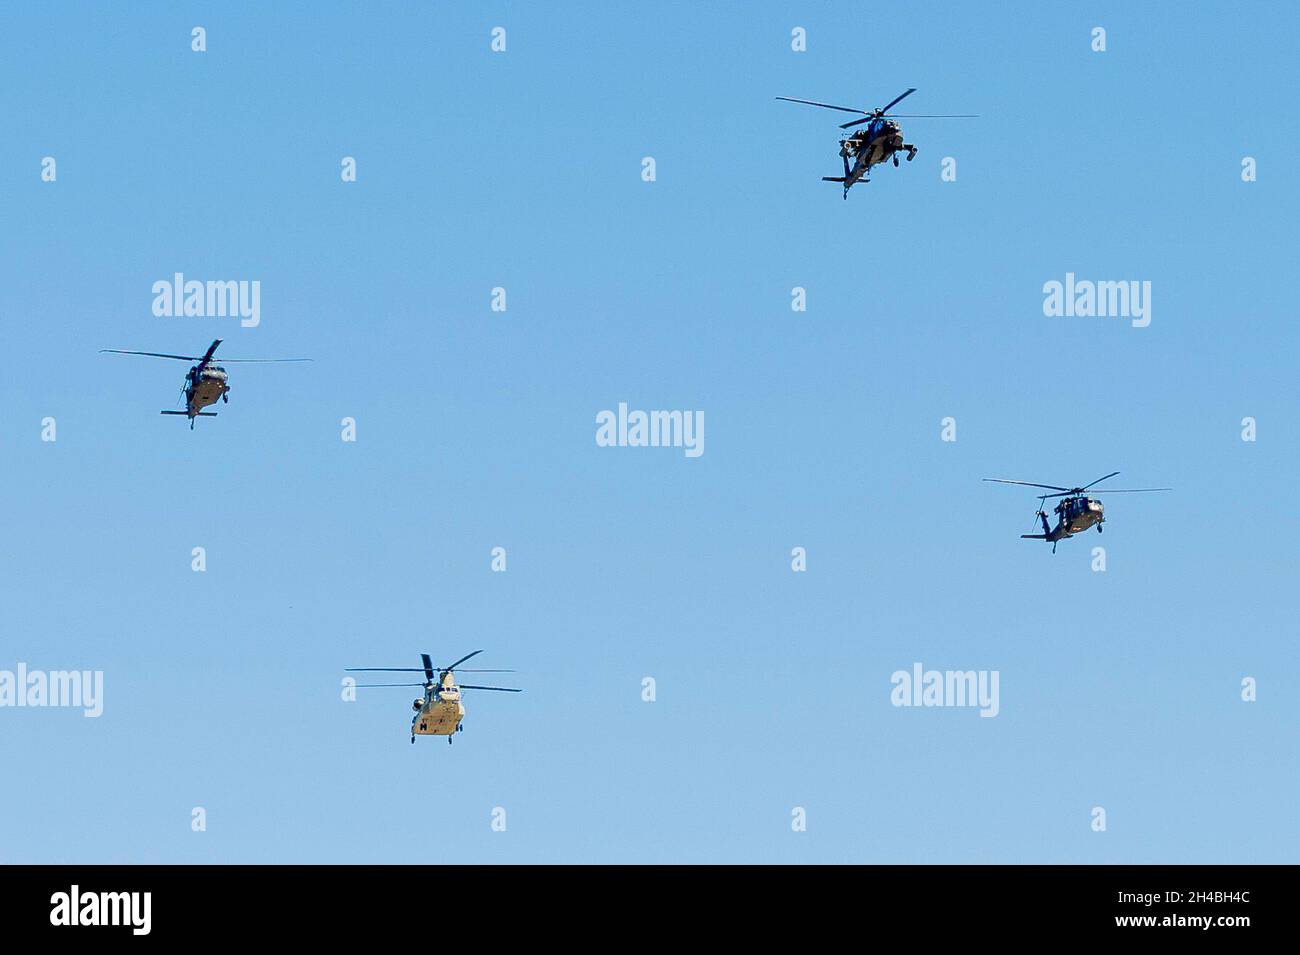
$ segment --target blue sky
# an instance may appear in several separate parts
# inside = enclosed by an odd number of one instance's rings
[[[1283,4],[1067,6],[411,3],[321,6],[313,15],[256,4],[65,4],[10,13],[0,60],[0,214],[1,442],[5,491],[3,668],[103,670],[104,716],[87,720],[75,709],[0,709],[0,860],[11,862],[1279,862],[1296,860],[1297,666],[1290,483],[1298,469],[1294,302],[1295,8]],[[450,660],[478,647],[526,693],[472,696],[457,745],[408,737],[410,691],[374,690],[342,703],[343,667]],[[773,100],[779,94],[870,108],[914,85],[909,112],[981,114],[981,120],[905,120],[919,156],[839,199],[836,114]],[[1119,469],[1118,486],[1174,486],[1175,493],[1110,498],[1107,531],[1047,547],[1027,540],[1034,498],[981,477],[1080,484]],[[100,347],[193,353],[220,336],[228,357],[312,356],[312,365],[232,366],[232,401],[191,433],[172,408],[186,365],[98,354]],[[890,675],[915,663],[1000,672],[1000,713],[892,707]],[[1066,274],[1152,282],[1152,322],[1044,317],[1042,285]],[[174,274],[262,282],[262,321],[153,317],[151,284]],[[618,406],[704,411],[706,453],[595,446],[595,414]],[[357,158],[358,182],[340,182],[341,157]],[[190,51],[193,26],[207,28],[207,53]],[[508,572],[490,572],[494,546],[507,548]],[[1242,157],[1257,158],[1258,182],[1241,181]],[[808,311],[791,312],[792,287],[807,288]],[[488,49],[493,26],[507,29],[505,53]],[[57,182],[40,181],[43,156],[56,157]],[[1258,702],[1240,700],[1242,678],[1258,680]],[[207,572],[190,571],[193,547],[207,548]],[[790,571],[794,546],[807,548],[808,571]],[[807,53],[789,49],[794,26],[807,29]],[[957,159],[957,181],[940,181],[941,158]],[[488,307],[495,286],[508,290],[505,314]],[[40,441],[44,417],[57,418],[57,442]],[[1092,27],[1107,29],[1107,51],[1090,50]],[[1243,417],[1258,420],[1258,441],[1241,441]],[[345,416],[357,419],[357,442],[339,440]]]

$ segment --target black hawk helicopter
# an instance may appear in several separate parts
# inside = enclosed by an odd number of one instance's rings
[[[777,97],[775,99],[860,114],[864,117],[841,125],[842,130],[866,124],[865,129],[859,130],[840,141],[840,155],[843,161],[843,177],[822,177],[823,181],[842,183],[844,200],[851,186],[860,181],[869,182],[867,176],[871,167],[891,159],[895,167],[899,166],[898,153],[905,151],[907,160],[912,161],[917,151],[917,146],[905,142],[900,126],[895,120],[899,118],[978,118],[973,114],[889,114],[888,110],[917,89],[909,88],[885,106],[872,110],[864,110],[787,97]],[[854,161],[851,168],[849,160],[852,156]]]
[[[429,654],[421,654],[422,668],[347,668],[345,672],[424,672],[424,683],[357,684],[358,687],[401,687],[418,686],[424,688],[424,698],[414,700],[412,705],[415,712],[411,725],[411,743],[414,744],[416,735],[445,735],[452,744],[452,734],[463,729],[462,722],[465,712],[459,693],[464,689],[509,692],[523,692],[519,689],[465,684],[457,684],[453,675],[464,662],[484,651],[476,650],[446,667],[434,668]],[[508,673],[514,670],[475,669],[460,669],[460,672]]]
[[[199,416],[216,416],[216,412],[208,412],[200,410],[220,400],[227,403],[230,390],[227,373],[224,368],[213,363],[213,354],[222,341],[218,339],[213,341],[203,356],[188,356],[113,349],[101,349],[101,353],[128,354],[198,362],[188,371],[181,395],[184,411],[164,410],[160,414],[188,416],[193,431],[195,418]],[[312,361],[308,358],[292,358],[288,359],[223,359],[223,362],[299,362]]]
[[[1067,488],[1021,481],[1001,479],[982,479],[991,482],[1048,489],[1059,493],[1041,495],[1035,517],[1041,521],[1043,534],[1021,534],[1022,539],[1035,539],[1049,541],[1053,544],[1053,554],[1059,541],[1083,532],[1095,526],[1100,534],[1104,520],[1104,510],[1102,502],[1085,494],[1090,488],[1121,473],[1113,472],[1083,487]],[[1043,508],[1045,500],[1058,497],[1063,499],[1054,507],[1058,522],[1054,528],[1049,526],[1047,515]],[[1170,491],[1172,488],[1148,488],[1144,489],[1107,489],[1094,492],[1098,494],[1131,493]]]

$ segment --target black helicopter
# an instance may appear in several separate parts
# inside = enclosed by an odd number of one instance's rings
[[[978,118],[973,114],[891,114],[887,111],[917,89],[909,88],[885,106],[872,110],[864,110],[787,97],[777,97],[775,99],[860,114],[864,117],[841,125],[842,130],[866,124],[865,128],[840,141],[840,155],[843,161],[843,177],[822,177],[824,181],[843,183],[843,199],[857,181],[870,182],[866,177],[871,167],[891,159],[895,167],[899,166],[898,152],[906,152],[907,161],[912,161],[917,152],[917,146],[905,142],[900,126],[895,120],[899,118]],[[850,156],[854,161],[850,168]]]
[[[193,431],[195,418],[199,416],[216,416],[216,412],[208,412],[200,410],[220,400],[227,403],[230,390],[227,373],[224,368],[213,363],[213,354],[222,341],[218,339],[213,341],[203,356],[188,356],[113,349],[101,349],[101,353],[112,353],[147,356],[198,362],[188,371],[181,394],[184,411],[162,410],[162,415],[188,416]],[[308,358],[292,358],[288,359],[223,359],[223,362],[299,362],[312,361]]]
[[[1022,539],[1035,539],[1049,541],[1053,544],[1053,554],[1059,541],[1083,532],[1095,526],[1100,534],[1104,520],[1104,510],[1102,502],[1085,494],[1092,487],[1121,473],[1113,472],[1082,487],[1069,488],[1005,479],[982,479],[990,482],[1043,488],[1061,493],[1041,495],[1035,517],[1041,521],[1043,534],[1021,534]],[[1054,528],[1049,526],[1047,515],[1043,508],[1045,500],[1059,497],[1063,499],[1054,507],[1058,522]],[[1109,489],[1093,492],[1098,494],[1131,493],[1170,491],[1172,488],[1148,488],[1144,489]]]

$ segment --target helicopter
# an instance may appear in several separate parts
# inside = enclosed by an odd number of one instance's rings
[[[1052,542],[1054,555],[1059,541],[1083,532],[1095,526],[1100,534],[1104,520],[1104,508],[1102,502],[1084,493],[1096,485],[1117,475],[1121,472],[1112,472],[1082,487],[1069,488],[1005,479],[982,479],[989,482],[1044,488],[1061,493],[1042,495],[1038,497],[1039,504],[1035,516],[1042,524],[1043,534],[1023,534],[1021,539],[1035,539]],[[1045,500],[1058,497],[1063,499],[1053,508],[1058,518],[1056,526],[1050,528],[1047,515],[1043,508]],[[1173,490],[1169,488],[1146,488],[1142,489],[1104,489],[1093,493],[1099,494],[1156,492]]]
[[[858,130],[840,141],[840,156],[843,161],[843,177],[822,177],[822,181],[842,183],[844,200],[850,188],[859,181],[868,182],[867,176],[871,168],[892,158],[894,167],[899,167],[898,153],[906,152],[907,161],[912,161],[917,153],[917,146],[905,142],[901,127],[895,120],[899,118],[978,118],[973,114],[891,114],[887,111],[917,89],[909,88],[885,106],[872,110],[864,110],[787,97],[776,97],[776,99],[864,115],[864,118],[840,125],[840,129],[848,129],[866,124],[865,129]],[[850,168],[850,157],[854,160]]]
[[[191,431],[197,416],[216,416],[216,412],[209,412],[200,410],[220,400],[227,403],[230,390],[227,373],[223,367],[213,363],[213,355],[223,340],[218,339],[213,341],[203,356],[188,356],[114,349],[101,349],[101,353],[129,354],[197,362],[188,372],[181,391],[182,404],[185,410],[162,410],[161,414],[189,417]],[[288,359],[223,359],[223,362],[299,362],[312,361],[308,358],[292,358]]]
[[[401,687],[418,686],[424,689],[424,697],[415,699],[412,704],[415,713],[411,725],[411,743],[414,744],[416,735],[446,736],[451,745],[453,733],[464,730],[462,722],[465,712],[459,692],[465,689],[519,693],[522,689],[464,684],[457,684],[453,675],[460,665],[483,651],[477,649],[448,666],[434,668],[429,654],[421,654],[422,668],[347,668],[345,672],[424,672],[424,683],[401,683],[357,684],[358,687]],[[469,669],[460,672],[499,673],[515,672],[513,670]]]

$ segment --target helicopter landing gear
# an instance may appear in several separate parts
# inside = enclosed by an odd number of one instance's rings
[[[228,403],[228,391],[224,393],[223,393],[222,397],[223,403]]]
[[[911,162],[914,158],[917,152],[916,146],[909,146],[904,147],[908,149],[907,161]]]
[[[1099,534],[1102,533],[1102,527],[1100,523],[1097,526],[1097,530]]]
[[[453,737],[449,734],[448,739],[449,744],[450,746],[453,742]]]
[[[410,739],[411,744],[414,744],[415,740],[414,738],[414,734],[413,733]]]
[[[893,164],[895,168],[898,168],[900,164],[896,153],[893,157]]]

